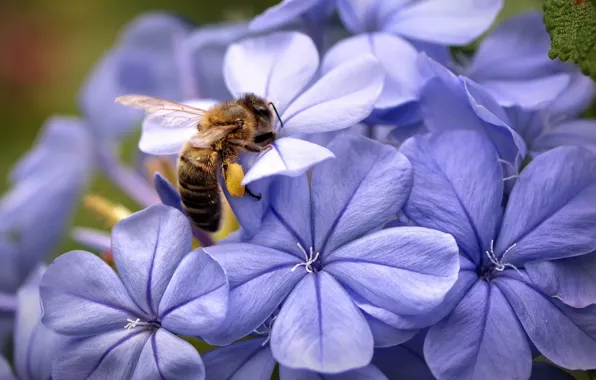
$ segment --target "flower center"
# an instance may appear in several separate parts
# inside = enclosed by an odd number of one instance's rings
[[[156,318],[146,322],[142,321],[138,318],[134,320],[130,318],[127,318],[127,324],[123,327],[128,330],[130,330],[129,331],[138,326],[147,326],[151,328],[157,329],[161,327],[161,322]]]
[[[490,246],[490,250],[486,251],[489,261],[488,265],[481,266],[478,273],[481,278],[485,280],[489,280],[495,277],[498,273],[503,272],[506,268],[510,268],[515,270],[519,273],[518,269],[515,265],[508,263],[504,261],[506,256],[516,245],[516,244],[511,245],[503,254],[499,260],[494,252],[494,240],[491,240]]]
[[[319,252],[315,252],[314,248],[310,246],[308,254],[303,246],[299,243],[296,244],[305,257],[305,262],[297,264],[293,267],[291,271],[295,271],[298,267],[303,266],[308,273],[314,273],[318,272],[321,268],[320,262],[318,261],[320,254]]]

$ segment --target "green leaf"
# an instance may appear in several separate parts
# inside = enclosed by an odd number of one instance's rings
[[[559,58],[562,62],[570,59],[579,66],[584,74],[589,75],[596,80],[596,0],[546,0],[544,7],[544,20],[551,39],[551,47],[549,54],[551,59]]]

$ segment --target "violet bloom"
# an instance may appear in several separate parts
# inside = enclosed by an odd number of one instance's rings
[[[334,140],[328,147],[337,157],[314,167],[309,187],[306,175],[293,178],[281,176],[275,179],[269,194],[268,210],[256,235],[248,242],[222,244],[205,248],[224,268],[230,280],[230,306],[226,319],[215,333],[202,336],[211,344],[226,345],[253,332],[282,305],[272,327],[270,343],[274,358],[285,367],[331,373],[347,371],[369,365],[373,352],[375,334],[382,323],[367,318],[356,306],[355,297],[365,299],[381,308],[388,307],[395,313],[413,316],[429,310],[439,304],[455,280],[458,269],[455,243],[449,235],[426,229],[405,227],[380,230],[390,217],[399,210],[409,194],[411,175],[409,162],[393,148],[359,136],[343,135]],[[394,338],[396,344],[410,338],[413,334],[408,331]]]
[[[453,131],[440,134],[414,137],[403,144],[401,150],[412,162],[414,173],[414,184],[403,213],[413,224],[449,233],[455,237],[460,249],[460,273],[456,284],[446,297],[443,303],[425,316],[405,318],[363,303],[359,306],[377,318],[398,329],[409,329],[434,322],[425,340],[424,355],[434,375],[442,379],[529,379],[531,369],[533,347],[553,363],[568,369],[596,368],[595,308],[574,309],[566,305],[540,281],[538,277],[552,278],[541,264],[582,257],[596,249],[596,207],[593,200],[596,195],[596,160],[592,153],[580,147],[559,147],[537,157],[522,171],[504,206],[504,186],[503,175],[497,152],[486,136],[474,131]],[[563,292],[588,292],[593,283],[586,282],[583,287],[572,282],[559,284]],[[577,275],[570,269],[566,274],[572,276]]]
[[[218,264],[200,249],[191,252],[192,239],[190,225],[182,213],[168,206],[156,205],[134,214],[118,223],[112,231],[112,251],[118,275],[108,265],[91,253],[80,251],[72,251],[57,258],[47,270],[41,282],[40,291],[44,311],[43,324],[55,331],[70,337],[55,359],[52,374],[54,379],[120,378],[143,379],[159,376],[180,379],[204,379],[204,368],[200,356],[191,345],[173,334],[197,336],[207,333],[221,322],[226,314],[228,295],[228,283],[224,272]]]
[[[315,77],[319,67],[318,52],[313,43],[306,35],[294,32],[279,32],[246,39],[232,45],[227,52],[223,69],[228,88],[235,98],[248,91],[262,96],[273,103],[280,115],[283,125],[276,119],[277,140],[273,144],[273,149],[263,153],[246,174],[243,184],[248,184],[259,179],[279,174],[290,176],[302,175],[308,168],[333,156],[329,149],[292,136],[303,134],[312,134],[344,129],[352,126],[369,115],[382,89],[383,75],[377,60],[368,54],[344,63],[320,78]],[[177,154],[184,143],[196,131],[196,127],[180,128],[165,127],[145,121],[139,146],[142,151],[151,154]]]

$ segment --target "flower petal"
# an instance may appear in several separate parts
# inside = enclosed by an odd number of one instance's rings
[[[376,318],[364,313],[372,333],[375,347],[389,347],[398,345],[407,341],[413,337],[419,330],[400,330],[393,327]]]
[[[167,126],[163,125],[158,118],[148,117],[144,119],[142,126],[142,133],[139,142],[139,149],[145,153],[155,155],[172,155],[180,153],[183,146],[193,136],[197,133],[197,126],[186,123],[179,127]],[[196,100],[186,101],[181,103],[200,109],[207,110],[219,102],[209,99],[200,99]]]
[[[12,371],[10,366],[6,360],[3,356],[0,356],[0,378],[7,380],[17,380]]]
[[[582,146],[593,151],[596,149],[596,121],[592,119],[580,119],[562,123],[545,131],[542,135],[538,136],[534,141],[533,148],[538,151],[546,151],[560,146],[569,145]]]
[[[574,380],[575,378],[567,372],[563,370],[548,363],[542,362],[534,362],[532,369],[532,374],[529,380]]]
[[[44,312],[42,320],[46,326],[61,334],[85,336],[102,333],[114,329],[122,330],[128,318],[137,317],[141,318],[145,317],[130,298],[124,286],[114,271],[98,257],[90,253],[82,251],[72,251],[57,258],[45,272],[40,285],[40,294]]]
[[[530,377],[532,359],[530,348],[523,330],[506,298],[497,287],[483,281],[478,281],[449,316],[429,329],[424,346],[425,357],[434,375],[442,379],[478,379],[482,378],[525,379]],[[504,360],[508,365],[503,365]]]
[[[42,312],[39,294],[39,278],[22,287],[18,293],[18,305],[15,320],[15,326],[13,343],[14,345],[14,362],[17,373],[22,380],[46,379],[50,377],[54,355],[59,348],[61,343],[64,338],[48,328],[41,323]],[[39,276],[44,272],[39,271]]]
[[[372,364],[376,366],[391,380],[407,379],[416,380],[435,380],[422,355],[404,345],[391,347],[375,349]]]
[[[229,346],[215,349],[205,354],[203,359],[205,364],[206,372],[209,380],[233,380],[237,379],[266,380],[270,380],[272,374],[276,363],[272,355],[269,345],[262,346],[266,338],[257,338],[236,342]]]
[[[571,76],[571,80],[568,87],[549,105],[549,109],[548,111],[550,115],[555,115],[569,119],[579,117],[582,112],[592,104],[592,102],[596,88],[592,79],[584,75],[580,72],[574,72]]]
[[[430,137],[420,136],[405,142],[401,148],[401,152],[406,155],[412,164],[414,175],[414,184],[404,210],[407,216],[419,226],[435,229],[453,235],[463,253],[474,263],[480,263],[484,252],[493,238],[500,220],[503,189],[502,173],[496,152],[489,141],[479,133],[467,131],[453,131]]]
[[[77,227],[72,229],[71,238],[78,243],[86,246],[101,253],[111,250],[111,242],[110,235],[102,231],[88,228]]]
[[[159,305],[158,313],[163,327],[175,333],[183,335],[198,336],[209,330],[214,328],[224,320],[227,311],[229,287],[225,272],[215,260],[198,248],[184,257],[173,274]]]
[[[476,81],[481,82],[492,80],[525,80],[548,76],[560,72],[563,66],[560,62],[549,58],[548,54],[551,44],[549,36],[545,29],[542,12],[532,11],[519,14],[504,21],[489,35],[480,43],[466,74],[470,78]]]
[[[286,299],[275,321],[271,334],[271,348],[274,356],[281,365],[296,369],[307,369],[327,373],[337,373],[365,366],[370,363],[373,353],[373,336],[364,317],[341,286],[332,276],[324,272],[306,275]]]
[[[449,2],[442,0],[430,0],[422,2],[416,2],[397,13],[387,21],[385,31],[395,33],[412,39],[448,45],[466,45],[478,37],[490,27],[503,6],[503,0],[486,0],[482,1],[472,0],[462,0],[455,2]]]
[[[540,78],[524,80],[495,80],[480,82],[484,87],[497,101],[501,105],[505,107],[510,107],[515,105],[519,105],[525,108],[537,108],[544,102],[553,101],[569,86],[571,78],[569,74],[563,73]]]
[[[376,107],[385,108],[404,104],[418,99],[418,95],[423,83],[417,67],[418,52],[410,43],[399,37],[386,33],[372,33],[353,36],[343,40],[332,47],[325,55],[322,66],[322,72],[326,73],[346,62],[363,54],[372,54],[380,61],[386,74],[382,92],[376,103]],[[394,63],[399,56],[399,65]]]
[[[360,136],[352,135],[343,135],[337,137],[328,147],[336,155],[336,159],[328,161],[318,166],[313,170],[311,182],[312,209],[315,237],[315,247],[324,257],[335,249],[380,227],[399,211],[409,194],[412,181],[412,174],[410,162],[394,148]],[[330,196],[330,189],[333,189],[333,196]]]
[[[154,183],[155,189],[163,204],[177,209],[182,212],[184,212],[181,205],[181,198],[179,193],[177,189],[164,177],[158,172],[155,172],[154,177]]]
[[[281,118],[284,122],[283,131],[288,134],[303,133],[316,133],[333,131],[350,127],[365,119],[371,112],[382,91],[385,77],[381,63],[373,56],[369,54],[364,54],[341,65],[332,70],[322,77],[290,104],[286,110],[281,112]]]
[[[366,365],[368,366],[336,374],[322,374],[307,370],[297,369],[293,369],[282,366],[279,367],[280,375],[280,379],[287,380],[387,380],[387,378],[379,369],[372,365]]]
[[[393,14],[397,13],[405,6],[412,2],[412,0],[401,0],[385,1],[381,0],[363,1],[337,0],[338,13],[343,23],[349,31],[355,34],[360,34],[382,30],[387,26],[387,22]]]
[[[498,240],[495,245],[495,253],[500,256],[508,248],[507,261],[515,265],[536,261],[543,261],[579,255],[596,250],[596,206],[593,201],[596,196],[596,160],[592,153],[582,148],[572,147],[561,147],[538,156],[522,171],[510,195]]]
[[[215,332],[202,335],[203,339],[211,344],[222,345],[227,345],[247,335],[257,328],[269,317],[305,274],[304,270],[291,271],[292,267],[301,262],[295,256],[269,248],[250,244],[238,243],[232,243],[207,247],[203,250],[213,257],[224,269],[229,279],[230,291],[228,313],[224,321]]]
[[[305,13],[312,9],[319,3],[327,0],[284,0],[276,5],[269,8],[264,12],[254,18],[250,24],[250,30],[254,32],[262,32],[278,28],[295,21],[301,17]]]
[[[549,299],[521,281],[506,278],[498,280],[498,286],[506,297],[529,337],[542,355],[555,364],[568,369],[581,369],[596,368],[596,359],[593,354],[596,350],[596,339],[595,322],[596,311],[592,306],[585,309],[574,309],[555,300]]]
[[[141,352],[131,380],[159,379],[170,380],[200,380],[205,379],[205,368],[199,354],[191,344],[163,329],[157,329],[146,342]]]
[[[179,210],[163,205],[155,205],[134,214],[116,224],[112,231],[112,251],[117,269],[121,278],[129,293],[142,310],[151,315],[156,315],[159,303],[174,272],[184,256],[192,250],[192,234],[190,225],[187,219]]]
[[[568,305],[578,308],[582,308],[596,303],[596,254],[592,253],[571,258],[527,264],[524,266],[532,282],[545,294],[558,299]]]
[[[342,283],[374,305],[396,313],[409,315],[426,312],[439,305],[458,277],[459,267],[458,247],[452,236],[438,231],[417,227],[398,227],[383,230],[363,237],[345,245],[325,257],[323,262],[324,270],[334,276]]]
[[[306,172],[310,167],[335,156],[325,147],[299,139],[286,137],[276,140],[272,145],[272,149],[268,151],[258,158],[256,162],[246,174],[242,182],[244,186],[256,180],[275,175],[298,176]]]
[[[310,81],[318,69],[319,59],[317,48],[309,37],[297,32],[276,32],[266,35],[248,38],[231,45],[226,54],[224,62],[224,77],[229,90],[237,99],[244,93],[255,93],[274,103],[278,111],[282,114],[288,105]]]
[[[64,379],[87,379],[91,380],[110,379],[131,379],[144,346],[151,338],[151,332],[144,329],[135,329],[130,331],[122,328],[111,332],[80,338],[72,338],[66,342],[54,360],[52,368],[52,378],[57,380]]]

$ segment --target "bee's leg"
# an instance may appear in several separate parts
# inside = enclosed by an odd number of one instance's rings
[[[271,145],[264,146],[264,147],[257,144],[253,142],[245,142],[241,140],[240,140],[230,139],[232,140],[228,140],[228,144],[236,146],[240,146],[247,150],[247,151],[259,153],[258,152],[266,151],[272,149]]]
[[[260,195],[262,194],[256,195],[250,191],[251,190],[247,187],[249,186],[245,186],[245,190],[248,195],[258,200],[260,200],[262,196]]]

